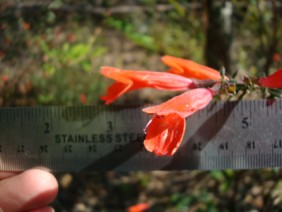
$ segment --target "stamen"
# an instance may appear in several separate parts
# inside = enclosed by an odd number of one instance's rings
[[[152,121],[152,120],[154,117],[153,118],[148,121],[150,122],[148,122],[143,130],[144,134],[147,134],[148,128]]]

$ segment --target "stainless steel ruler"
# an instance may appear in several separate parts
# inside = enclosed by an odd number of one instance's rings
[[[186,119],[187,123],[185,137],[180,148],[173,157],[158,157],[144,150],[143,145],[144,135],[143,128],[151,117],[140,111],[145,106],[70,106],[32,107],[6,108],[0,108],[0,170],[19,171],[34,167],[44,167],[54,171],[77,171],[90,170],[97,171],[106,170],[126,171],[143,170],[147,171],[154,170],[189,170],[242,169],[251,169],[271,167],[282,167],[282,100],[252,100],[251,101],[213,102],[203,110]]]

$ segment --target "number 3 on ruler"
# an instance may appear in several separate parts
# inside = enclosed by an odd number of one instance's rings
[[[110,131],[111,133],[113,129],[113,125],[111,121],[108,121],[107,124],[107,130],[108,134]]]

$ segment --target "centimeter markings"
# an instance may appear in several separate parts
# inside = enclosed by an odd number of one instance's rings
[[[42,107],[0,108],[0,170],[17,171],[23,170],[33,167],[44,167],[54,171],[109,170],[127,171],[136,170],[172,170],[195,169],[203,170],[226,169],[249,169],[282,166],[282,100],[250,100],[249,101],[221,102],[213,102],[208,107],[192,116],[186,119],[187,127],[182,145],[173,157],[158,157],[144,150],[143,144],[144,136],[143,130],[150,118],[141,111],[142,106],[117,106],[113,107],[103,106],[64,106]]]

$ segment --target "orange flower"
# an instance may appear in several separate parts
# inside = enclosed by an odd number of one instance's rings
[[[6,82],[10,79],[8,75],[5,74],[1,76],[2,81],[5,82]]]
[[[5,52],[4,52],[0,50],[0,59],[5,57]]]
[[[86,104],[87,102],[87,96],[83,93],[81,93],[79,97],[79,100],[81,104]]]
[[[140,203],[136,205],[134,205],[128,208],[128,212],[142,212],[147,210],[148,208],[149,210],[150,205],[146,203]]]
[[[28,22],[24,22],[23,24],[23,28],[26,30],[29,30],[30,28],[30,24]]]
[[[201,88],[190,90],[169,100],[166,102],[156,106],[148,107],[143,109],[144,112],[151,114],[156,114],[153,118],[149,123],[147,129],[147,134],[144,143],[145,148],[156,155],[165,156],[165,155],[169,156],[173,155],[180,145],[182,141],[184,135],[186,122],[185,123],[185,118],[191,115],[197,111],[202,109],[209,104],[213,97],[213,91],[209,89]]]
[[[268,77],[263,77],[259,79],[259,84],[264,87],[273,88],[282,88],[282,68],[279,69],[271,75],[267,76]]]
[[[185,118],[191,115],[197,111],[207,106],[207,104],[211,101],[213,96],[213,91],[210,89],[202,88],[198,88],[196,89],[190,90],[183,93],[159,105],[148,107],[143,109],[144,112],[151,114],[163,115],[167,115],[171,113],[176,113],[183,118]]]
[[[103,75],[107,77],[117,81],[108,88],[107,94],[100,98],[105,101],[106,104],[110,104],[123,94],[130,91],[142,88],[153,88],[161,90],[168,90],[177,91],[186,90],[190,88],[195,88],[195,84],[193,80],[184,77],[169,73],[162,72],[142,71],[136,71],[124,70],[116,68],[110,67],[102,67],[101,72]]]
[[[221,80],[221,76],[219,72],[216,70],[199,64],[189,60],[184,59],[171,56],[163,56],[162,59],[163,63],[172,68],[168,72],[184,76],[190,78],[192,78],[200,80],[214,80],[218,81]]]
[[[155,115],[148,125],[146,139],[145,137],[144,145],[147,151],[152,152],[156,155],[161,156],[165,155],[169,156],[173,155],[180,145],[184,135],[185,129],[185,119],[180,116],[176,113],[170,113],[170,114],[162,116]]]
[[[276,52],[276,53],[273,54],[272,58],[274,62],[278,62],[282,59],[281,58],[280,54]]]

